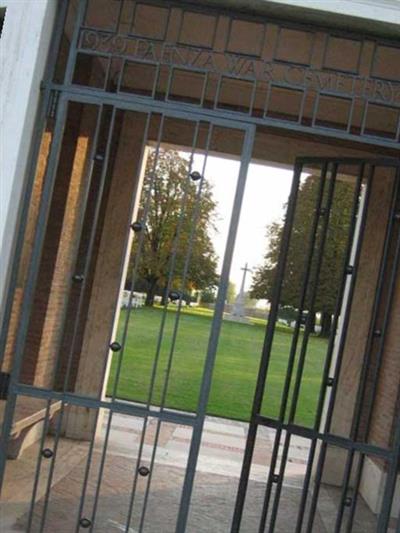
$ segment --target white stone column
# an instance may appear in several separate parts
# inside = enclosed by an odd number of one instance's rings
[[[0,210],[0,323],[2,318],[9,280],[10,270],[15,245],[18,220],[25,188],[27,164],[39,99],[40,84],[43,78],[58,2],[54,0],[0,0],[0,8],[6,9],[4,25],[0,41]]]

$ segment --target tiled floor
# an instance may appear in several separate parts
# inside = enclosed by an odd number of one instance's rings
[[[155,438],[158,434],[158,445],[154,465],[149,476],[135,478],[142,428],[142,420],[122,415],[114,415],[102,473],[102,481],[98,496],[94,531],[104,533],[123,531],[130,508],[132,488],[135,487],[130,533],[136,533],[140,528],[146,533],[173,533],[180,501],[191,436],[191,428],[168,423],[162,424],[159,434],[156,419],[150,420],[143,446],[143,453],[139,466],[150,466]],[[187,529],[187,533],[228,533],[236,495],[247,430],[246,423],[208,418],[205,425]],[[74,532],[78,519],[78,505],[82,490],[88,447],[87,443],[65,440],[61,442],[43,530],[49,533]],[[33,445],[20,460],[9,462],[8,479],[1,519],[2,531],[25,531],[29,512],[28,503],[32,486],[28,481],[32,478],[37,451]],[[275,531],[279,533],[291,533],[295,524],[308,451],[307,442],[294,436],[287,466]],[[261,428],[257,440],[244,514],[242,529],[243,533],[256,533],[272,449],[274,430]],[[313,533],[331,533],[335,514],[337,494],[334,490],[322,487],[319,508],[315,518]],[[80,516],[91,518],[102,459],[105,427],[102,436],[96,444],[89,474],[86,497]],[[353,533],[366,533],[375,531],[375,519],[361,500]],[[32,531],[39,531],[43,514],[46,472],[44,470],[39,488],[39,502],[36,506]],[[145,501],[146,513],[142,513]]]
[[[239,477],[246,442],[247,430],[247,424],[242,422],[208,417],[204,425],[201,450],[197,468],[199,472],[224,475],[231,477]],[[157,463],[185,468],[192,432],[191,428],[168,423],[163,423],[158,440]],[[109,452],[130,457],[137,457],[142,429],[142,423],[139,419],[118,415],[112,425],[110,436]],[[274,430],[261,427],[259,431],[253,461],[253,467],[251,473],[251,480],[265,482],[266,474],[272,452],[273,439],[275,434]],[[287,465],[286,476],[294,483],[304,473],[308,450],[308,443],[305,439],[293,436],[291,441],[290,458]],[[147,428],[143,454],[143,462],[150,461],[157,425],[156,419],[151,419]],[[97,448],[102,449],[101,439]]]

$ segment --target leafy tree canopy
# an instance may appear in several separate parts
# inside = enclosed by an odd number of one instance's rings
[[[230,281],[229,280],[227,291],[227,295],[226,300],[228,304],[232,304],[235,302],[236,294],[236,286],[234,282]]]
[[[173,149],[161,149],[155,162],[156,155],[154,149],[150,152],[146,167],[138,216],[138,220],[143,220],[146,209],[146,199],[150,197],[144,229],[143,245],[139,261],[136,287],[147,292],[146,305],[153,305],[155,295],[158,294],[164,297],[170,271],[173,264],[173,276],[171,288],[181,290],[186,260],[191,248],[191,254],[183,290],[189,294],[194,290],[202,290],[212,288],[218,283],[217,268],[217,258],[210,235],[211,230],[215,229],[216,203],[213,197],[211,185],[204,179],[199,196],[200,181],[194,181],[188,178],[189,161]],[[139,238],[135,238],[131,254],[131,273],[138,247]]]
[[[329,221],[329,228],[324,250],[324,254],[318,281],[318,288],[314,305],[312,311],[322,313],[323,319],[328,323],[322,328],[330,326],[330,317],[334,311],[340,278],[342,271],[349,230],[351,212],[354,199],[354,187],[350,184],[343,181],[338,181],[335,188],[334,198]],[[307,256],[312,230],[313,216],[315,212],[320,183],[320,179],[310,175],[300,187],[293,228],[289,248],[281,299],[281,305],[299,308],[303,281],[305,274]],[[256,269],[251,289],[251,296],[255,298],[264,298],[271,300],[272,296],[284,226],[284,222],[275,222],[267,227],[267,235],[268,247],[262,264]],[[310,300],[316,277],[315,273],[318,253],[320,246],[322,234],[322,216],[317,234],[315,250],[310,275],[305,309],[310,310],[311,304]]]

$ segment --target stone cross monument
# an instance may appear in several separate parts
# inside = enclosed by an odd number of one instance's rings
[[[247,322],[245,315],[245,290],[244,290],[247,273],[253,271],[248,266],[247,262],[244,267],[240,270],[243,270],[243,275],[240,289],[239,293],[236,298],[232,311],[231,316],[232,319],[243,322]]]

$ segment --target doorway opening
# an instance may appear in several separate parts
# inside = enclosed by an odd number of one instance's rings
[[[367,160],[358,152],[307,139],[291,139],[237,123],[187,115],[81,102],[62,97],[56,121],[49,119],[28,216],[27,236],[9,339],[10,359],[14,349],[20,372],[9,401],[4,404],[9,458],[5,475],[6,512],[10,524],[33,531],[53,530],[65,524],[102,531],[125,528],[135,531],[203,531],[213,527],[217,531],[288,530],[288,523],[324,532],[341,523],[374,531],[386,513],[382,501],[368,486],[378,470],[385,480],[392,426],[376,426],[376,389],[398,378],[376,370],[392,362],[392,350],[372,346],[378,321],[388,313],[397,255],[398,166],[391,160]],[[8,505],[16,491],[15,479],[21,479],[23,499],[17,507]],[[367,286],[377,294],[373,303],[363,297]],[[299,154],[313,151],[322,157],[295,159]],[[395,405],[388,400],[384,406],[395,418]],[[362,334],[358,315],[368,316]],[[338,151],[354,158],[337,159]]]
[[[399,410],[400,360],[398,356],[400,226],[398,141],[400,134],[395,64],[399,55],[398,45],[366,35],[338,35],[330,30],[231,13],[183,2],[81,0],[61,3],[46,76],[20,226],[1,348],[0,380],[2,512],[6,528],[39,531],[72,530],[144,532],[312,532],[388,531],[398,514]]]

